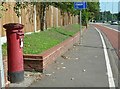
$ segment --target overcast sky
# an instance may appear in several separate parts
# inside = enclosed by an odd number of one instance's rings
[[[112,13],[118,13],[118,3],[120,0],[100,0],[100,7],[101,11],[110,11]]]

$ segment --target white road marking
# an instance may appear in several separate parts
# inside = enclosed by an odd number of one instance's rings
[[[115,31],[120,32],[119,30],[106,26],[100,25],[102,26]]]
[[[115,89],[115,84],[113,76],[112,69],[110,65],[109,57],[108,54],[107,49],[104,38],[103,37],[100,31],[95,27],[95,28],[98,32],[101,38],[103,46],[105,59],[106,63],[107,71],[108,76],[109,86],[111,89]]]

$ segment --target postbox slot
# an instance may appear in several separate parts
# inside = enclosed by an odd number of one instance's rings
[[[17,35],[22,36],[24,36],[24,33],[17,33]]]
[[[17,33],[17,38],[19,39],[24,37],[24,33]]]
[[[23,39],[21,37],[20,42],[20,46],[22,49],[23,45]]]

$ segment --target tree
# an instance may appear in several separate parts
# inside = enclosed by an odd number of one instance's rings
[[[69,14],[76,16],[74,15],[79,15],[79,10],[75,10],[74,7],[74,2],[33,2],[27,3],[29,2],[22,2],[24,3],[20,2],[16,2],[16,4],[14,8],[15,11],[18,17],[20,16],[19,9],[25,8],[25,7],[29,5],[27,4],[31,4],[36,5],[37,8],[38,6],[40,13],[39,11],[40,22],[41,22],[40,24],[41,28],[40,28],[42,32],[44,30],[44,26],[45,24],[43,23],[46,23],[46,17],[45,19],[46,13],[46,8],[50,6],[48,5],[51,5],[55,7],[60,9],[61,11],[62,16],[63,14],[63,18],[64,16],[65,11],[68,15],[69,16],[71,15]],[[87,9],[82,11],[83,12],[82,15],[82,20],[85,24],[86,23],[91,19],[95,19],[97,20],[99,19],[98,17],[100,9],[99,2],[87,2]],[[47,29],[47,26],[46,27]]]
[[[88,9],[87,7],[87,11],[88,11],[90,16],[89,16],[88,20],[93,19],[99,19],[95,17],[98,17],[100,10],[100,5],[99,7],[100,3],[98,2],[88,2],[87,5]]]
[[[118,19],[120,22],[120,11],[118,14]]]

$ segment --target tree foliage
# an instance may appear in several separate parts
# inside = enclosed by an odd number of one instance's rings
[[[21,2],[21,0],[17,0],[15,6],[14,5],[14,10],[17,16],[19,17],[21,15],[20,10],[21,9],[22,9],[26,8],[30,3],[33,7],[35,4],[37,8],[38,7],[40,12],[39,13],[40,23],[41,21],[40,26],[42,28],[40,28],[43,32],[44,26],[44,24],[46,21],[45,17],[46,13],[46,8],[50,6],[48,5],[51,5],[55,7],[60,9],[62,15],[64,16],[65,11],[67,14],[68,12],[69,17],[71,15],[79,15],[79,10],[75,10],[74,7],[74,2],[26,2],[28,1],[24,2]],[[83,23],[87,23],[90,19],[99,19],[95,17],[98,17],[100,9],[99,4],[99,2],[87,2],[87,9],[83,10],[82,11],[82,19]]]
[[[29,4],[28,2],[16,2],[14,8],[14,10],[16,14],[18,17],[22,15],[21,14],[20,9],[22,9],[26,8]]]
[[[2,18],[3,14],[3,12],[7,10],[3,5],[3,2],[1,2],[0,5],[0,18]]]
[[[118,14],[118,19],[120,22],[120,11]]]
[[[87,2],[87,9],[83,10],[82,11],[82,22],[83,24],[87,24],[87,22],[91,19],[99,19],[96,17],[100,17],[98,16],[99,14],[100,8],[99,4],[101,3],[97,2]],[[52,3],[52,5],[60,9],[63,13],[66,12],[71,14],[72,15],[79,15],[79,10],[75,10],[74,7],[74,2],[55,2],[57,3]]]
[[[105,12],[100,12],[99,17],[99,21],[108,21],[106,22],[114,20],[112,21],[116,20],[119,20],[119,12],[118,14],[116,13],[113,14],[109,11],[103,11]]]

